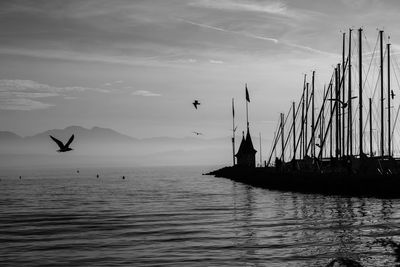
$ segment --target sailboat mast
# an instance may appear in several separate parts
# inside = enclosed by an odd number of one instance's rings
[[[338,83],[337,90],[338,90],[337,95],[337,100],[338,100],[336,104],[337,108],[338,124],[338,154],[340,158],[342,155],[342,143],[341,118],[341,108],[342,104],[340,104],[341,98],[341,65],[339,64],[337,64],[337,78]]]
[[[319,141],[320,152],[319,152],[322,157],[323,157],[323,155],[322,151],[324,148],[324,146],[322,146],[322,142],[324,130],[325,118],[325,98],[324,101],[322,104],[321,122],[320,126]],[[326,85],[324,85],[323,95],[326,97]]]
[[[335,158],[337,159],[339,156],[339,111],[339,106],[336,102],[334,106],[335,110]],[[339,88],[338,81],[338,70],[339,69],[335,68],[335,100],[338,101],[339,99],[338,90],[339,92],[338,86]]]
[[[305,156],[307,155],[308,131],[308,117],[309,99],[309,84],[307,81],[306,86],[306,93],[305,116],[305,126],[304,143],[304,152]]]
[[[369,139],[370,143],[370,157],[373,157],[373,154],[372,139],[373,134],[372,129],[372,100],[373,99],[369,98],[369,122],[370,138]]]
[[[392,156],[391,145],[391,104],[390,95],[391,91],[390,82],[390,45],[388,42],[387,47],[387,79],[388,79],[387,83],[388,89],[387,87],[388,111],[388,155],[391,156]]]
[[[260,167],[262,167],[262,150],[261,137],[261,133],[259,133],[259,137],[260,147],[260,153],[259,151],[260,159]]]
[[[381,100],[380,98],[381,110],[381,126],[380,145],[380,151],[381,157],[384,157],[384,98],[383,71],[383,31],[381,30],[379,31],[380,41],[380,78],[381,90],[380,94]]]
[[[351,38],[352,29],[349,29],[349,40],[348,59],[349,63],[348,68],[348,132],[347,139],[348,137],[347,146],[347,154],[351,156],[352,156],[353,153],[352,148],[352,99],[352,91],[351,84],[352,86],[351,77],[351,67],[352,69],[351,62],[351,42],[352,36]]]
[[[284,161],[284,142],[285,144],[284,139],[284,115],[285,114],[281,113],[281,148],[282,152],[281,159],[283,163]]]
[[[329,126],[330,136],[330,158],[334,157],[333,156],[333,123],[331,123],[330,128]],[[333,112],[332,101],[333,103],[332,99],[333,95],[332,90],[333,90],[333,86],[330,86],[330,88],[328,86],[328,90],[330,89],[330,100],[331,98],[330,105],[330,113],[329,113],[331,117],[332,117]],[[329,119],[332,121],[332,118],[331,118]]]
[[[363,83],[362,76],[362,29],[361,27],[358,31],[358,35],[359,55],[359,150],[360,158],[362,157],[363,153],[363,128],[362,109],[362,83]]]
[[[346,35],[347,34],[343,33],[343,37],[342,54],[342,88],[341,92],[342,96],[342,102],[345,103],[345,59],[345,41]],[[342,147],[341,152],[342,150],[342,156],[346,155],[345,150],[345,139],[346,141],[345,134],[345,105],[342,105],[342,135],[341,133],[342,139]]]
[[[235,166],[235,120],[234,103],[234,98],[232,98],[232,141],[233,157],[233,166]]]
[[[313,158],[315,155],[315,140],[314,136],[315,132],[315,112],[314,93],[314,87],[315,75],[315,71],[313,71],[312,74],[312,78],[311,99],[311,107],[312,111],[311,116],[311,144],[312,148],[311,155]]]
[[[292,125],[293,129],[293,160],[297,159],[296,158],[296,122],[295,124],[296,120],[295,103],[294,101],[292,104],[293,121],[293,127]]]

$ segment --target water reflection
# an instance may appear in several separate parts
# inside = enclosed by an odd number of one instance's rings
[[[245,259],[254,259],[263,254],[276,258],[285,253],[285,261],[298,264],[295,266],[309,266],[309,259],[314,258],[313,263],[317,266],[325,266],[331,259],[339,257],[347,257],[361,262],[366,266],[383,266],[392,260],[385,250],[377,246],[371,248],[368,245],[378,238],[384,236],[397,236],[400,231],[393,232],[394,227],[399,221],[395,211],[400,206],[398,200],[366,198],[357,198],[287,193],[256,189],[243,185],[233,183],[233,209],[237,235],[245,238],[246,240],[238,239],[237,247],[242,247]],[[274,249],[274,253],[267,252]]]

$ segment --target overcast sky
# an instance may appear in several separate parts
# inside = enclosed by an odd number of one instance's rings
[[[0,6],[0,130],[11,130],[23,136],[30,135],[49,129],[62,128],[71,125],[108,127],[135,137],[160,136],[189,136],[194,131],[202,132],[207,137],[228,136],[231,125],[231,98],[235,97],[237,120],[240,130],[244,128],[245,111],[244,84],[248,84],[250,95],[250,119],[253,134],[272,135],[279,113],[288,111],[291,101],[299,99],[304,74],[317,70],[317,86],[320,90],[327,83],[334,65],[341,60],[341,31],[348,31],[349,27],[363,27],[373,47],[378,27],[390,34],[394,52],[400,42],[400,1],[378,0],[288,0],[284,1],[238,0],[145,0],[121,1],[81,0],[13,1],[1,0]],[[191,104],[194,99],[199,99],[202,104],[196,111]]]

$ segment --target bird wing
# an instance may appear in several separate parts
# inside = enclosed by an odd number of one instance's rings
[[[191,103],[193,104],[196,109],[197,109],[197,105],[196,102]]]
[[[66,148],[69,147],[69,146],[72,142],[74,139],[74,134],[73,134],[68,141],[65,146]]]
[[[64,144],[59,140],[50,135],[49,135],[54,142],[58,145],[60,149],[63,149],[64,148]]]

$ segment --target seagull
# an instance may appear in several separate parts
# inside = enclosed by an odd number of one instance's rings
[[[391,97],[393,100],[395,95],[392,89],[391,91]]]
[[[200,103],[198,100],[194,100],[194,102],[192,103],[197,110],[197,106],[201,104]]]
[[[194,132],[196,131],[192,132],[197,135],[202,135],[202,133],[198,132]]]
[[[73,134],[65,145],[59,140],[50,135],[51,139],[58,145],[60,149],[56,151],[61,152],[65,152],[73,150],[73,149],[68,146],[72,143],[72,142],[74,138],[74,134]]]
[[[346,102],[344,102],[339,99],[327,99],[331,101],[336,101],[340,103],[344,109],[345,108],[348,106],[348,101]],[[354,99],[358,97],[356,97],[351,97],[351,99]]]

